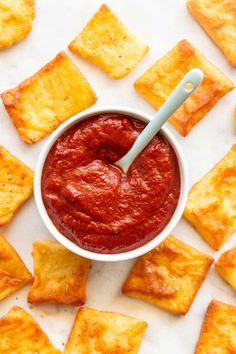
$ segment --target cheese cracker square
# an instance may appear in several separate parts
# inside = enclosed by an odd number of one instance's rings
[[[79,306],[84,304],[86,300],[86,286],[90,265],[90,261],[71,252],[57,242],[46,240],[33,242],[34,274],[35,277],[33,285],[28,294],[28,301],[31,303],[52,303],[65,304]]]
[[[96,102],[96,96],[87,81],[66,53],[60,52],[55,58],[34,75],[21,83],[20,85],[1,94],[2,99],[6,109],[10,116],[20,136],[25,143],[32,144],[40,140],[53,131],[63,122],[72,116],[89,107]]]
[[[102,69],[108,75],[114,79],[119,79],[129,74],[133,70],[148,51],[148,47],[129,31],[126,27],[116,16],[107,5],[103,4],[79,35],[69,44],[69,49],[78,55],[90,61]]]
[[[135,298],[142,299],[166,310],[181,315],[183,315],[187,313],[213,261],[213,258],[181,242],[171,235],[159,246],[138,259],[131,272],[124,284],[122,289],[123,293]]]
[[[236,247],[233,248],[223,253],[215,264],[215,267],[217,271],[232,287],[236,292]]]
[[[195,354],[211,354],[215,353],[220,354],[230,354],[236,353],[236,307],[216,300],[212,300],[209,306],[202,326],[200,335],[199,339],[197,343]]]
[[[1,300],[10,295],[24,286],[33,282],[33,278],[21,259],[17,253],[14,249],[2,235],[0,235],[0,300]]]
[[[236,4],[235,0],[188,0],[187,5],[188,9],[205,31],[211,38],[220,49],[223,53],[232,66],[236,67]]]
[[[0,146],[0,209],[0,226],[6,225],[12,218],[16,212],[19,207],[30,197],[33,191],[33,171],[4,148]]]
[[[236,143],[231,149],[201,180],[194,184],[190,191],[184,213],[185,218],[192,224],[213,249],[218,250],[224,242],[236,228]]]
[[[222,97],[228,92],[234,88],[234,84],[216,67],[205,58],[191,43],[186,40],[182,40],[169,52],[161,58],[134,83],[135,90],[156,109],[160,108],[185,74],[191,69],[196,67],[201,69],[204,73],[204,78],[202,83],[196,90],[176,112],[170,117],[169,121],[182,136],[187,136],[191,130],[217,102]]]
[[[35,13],[34,8],[34,0],[1,0],[0,3],[0,49],[5,48],[11,47],[13,44],[18,42],[25,38],[32,29],[32,24],[34,17]]]
[[[110,353],[129,354],[137,354],[140,346],[147,326],[146,322],[129,317],[121,314],[110,312],[96,310],[88,308],[81,308],[78,313],[71,331],[65,350],[64,354],[72,354],[76,353],[85,354],[89,353],[104,354]]]
[[[0,319],[0,353],[9,354],[58,354],[61,352],[59,350],[55,349],[44,332],[37,323],[26,311],[19,307],[14,306],[7,314]]]

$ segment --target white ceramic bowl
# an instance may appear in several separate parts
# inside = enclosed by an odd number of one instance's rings
[[[49,217],[46,210],[42,199],[41,188],[41,176],[45,160],[51,148],[55,142],[61,135],[75,124],[98,114],[111,112],[125,114],[132,117],[147,123],[151,120],[151,116],[135,109],[113,106],[108,106],[108,107],[89,109],[71,118],[58,127],[58,128],[47,140],[41,152],[37,162],[34,180],[34,194],[37,208],[42,219],[47,228],[57,241],[71,251],[79,255],[93,260],[102,261],[121,261],[131,259],[143,255],[157,246],[170,234],[178,222],[182,215],[186,202],[188,190],[188,179],[187,168],[185,158],[178,143],[171,133],[164,127],[161,129],[161,133],[166,137],[174,149],[178,160],[180,170],[181,182],[181,187],[179,200],[175,211],[171,219],[165,228],[153,239],[144,245],[131,251],[115,254],[104,254],[92,252],[84,249],[75,244],[58,231]]]

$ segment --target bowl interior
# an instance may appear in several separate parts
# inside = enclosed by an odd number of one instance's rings
[[[164,127],[160,131],[171,144],[176,154],[178,160],[181,180],[180,197],[175,211],[171,219],[165,228],[153,239],[144,245],[136,249],[122,253],[112,254],[102,254],[88,251],[78,246],[59,232],[51,220],[48,215],[42,199],[41,188],[41,179],[44,163],[48,153],[55,142],[61,135],[75,124],[82,121],[90,118],[97,114],[106,113],[119,113],[127,115],[147,123],[151,120],[151,116],[137,110],[120,107],[106,107],[104,108],[90,109],[79,114],[71,118],[62,124],[47,140],[39,156],[36,167],[34,181],[34,194],[37,208],[42,219],[49,231],[56,239],[61,244],[73,252],[84,257],[94,260],[103,261],[120,261],[134,258],[143,255],[160,244],[171,232],[181,217],[183,212],[187,197],[188,189],[188,180],[186,163],[185,158],[176,140],[170,132]]]

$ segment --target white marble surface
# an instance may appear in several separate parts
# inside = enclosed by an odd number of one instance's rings
[[[113,81],[105,76],[102,71],[71,54],[75,62],[91,83],[98,96],[97,106],[108,105],[122,105],[137,108],[149,113],[155,112],[135,92],[132,87],[133,81],[156,60],[174,45],[179,39],[186,38],[194,42],[202,52],[235,81],[236,77],[235,70],[229,65],[221,53],[187,12],[184,0],[111,0],[107,2],[126,24],[151,47],[148,54],[133,73],[120,81]],[[120,292],[121,285],[134,261],[112,264],[93,263],[88,283],[87,305],[95,308],[121,312],[147,321],[149,326],[139,354],[192,354],[207,305],[213,297],[236,305],[235,293],[212,269],[200,290],[188,314],[184,317],[177,317],[143,302],[123,296]],[[36,0],[36,16],[31,34],[20,43],[7,50],[0,51],[0,91],[10,88],[35,72],[57,54],[61,49],[67,50],[67,45],[82,28],[103,1],[99,0]],[[167,125],[180,143],[186,155],[189,167],[191,184],[202,176],[230,147],[235,141],[235,133],[233,129],[233,110],[236,105],[236,90],[225,96],[193,130],[187,138],[180,137],[172,127]],[[0,302],[0,315],[4,314],[15,304],[22,306],[34,316],[48,335],[55,346],[62,350],[67,339],[77,308],[47,305],[37,306],[28,306],[26,299],[28,288],[25,288]],[[36,210],[33,197],[19,211],[12,222],[0,231],[5,233],[9,241],[13,244],[28,266],[32,270],[31,244],[33,240],[50,238]],[[39,152],[45,141],[31,146],[25,145],[18,136],[1,103],[0,105],[0,143],[34,168]],[[213,251],[192,228],[186,221],[182,220],[173,232],[178,238],[217,258],[219,254]],[[227,249],[236,244],[236,234],[233,234],[220,251]]]

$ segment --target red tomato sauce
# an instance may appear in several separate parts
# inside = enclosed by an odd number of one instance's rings
[[[43,200],[48,214],[57,229],[66,237],[84,249],[94,252],[112,254],[132,250],[145,244],[161,232],[170,220],[177,206],[180,190],[180,175],[178,162],[174,150],[164,136],[158,133],[151,142],[136,159],[126,174],[113,164],[129,150],[138,136],[146,125],[126,115],[111,113],[97,115],[90,119],[77,124],[63,134],[56,142],[49,152],[43,169],[42,180],[42,190]]]

